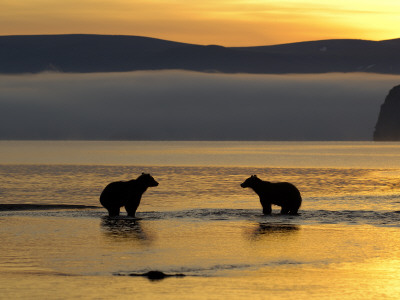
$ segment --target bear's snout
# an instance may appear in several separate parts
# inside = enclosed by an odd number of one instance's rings
[[[244,188],[246,187],[244,183],[240,184],[241,187]]]
[[[153,181],[150,186],[153,187],[155,187],[159,185],[160,184],[156,181]]]

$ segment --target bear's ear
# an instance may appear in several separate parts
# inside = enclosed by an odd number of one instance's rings
[[[256,175],[251,176],[257,178],[257,175]]]

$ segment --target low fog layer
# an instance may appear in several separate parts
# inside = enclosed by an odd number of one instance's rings
[[[44,73],[35,75],[0,76],[0,139],[71,139],[194,140],[371,140],[381,105],[390,88],[400,83],[400,76],[364,74],[282,75],[244,75],[208,74],[179,71],[159,71],[153,72],[79,74]]]

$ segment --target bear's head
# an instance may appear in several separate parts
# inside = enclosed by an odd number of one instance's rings
[[[153,178],[150,174],[142,173],[136,180],[142,184],[147,187],[153,187],[158,186],[159,183]]]
[[[252,175],[252,176],[246,179],[241,185],[242,188],[246,188],[248,187],[252,188],[253,187],[258,183],[262,181],[262,180],[257,177],[257,175]]]

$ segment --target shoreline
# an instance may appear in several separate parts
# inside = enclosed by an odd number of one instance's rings
[[[97,206],[79,205],[57,204],[0,204],[0,211],[12,211],[33,210],[46,210],[67,209],[98,209],[102,207]]]

